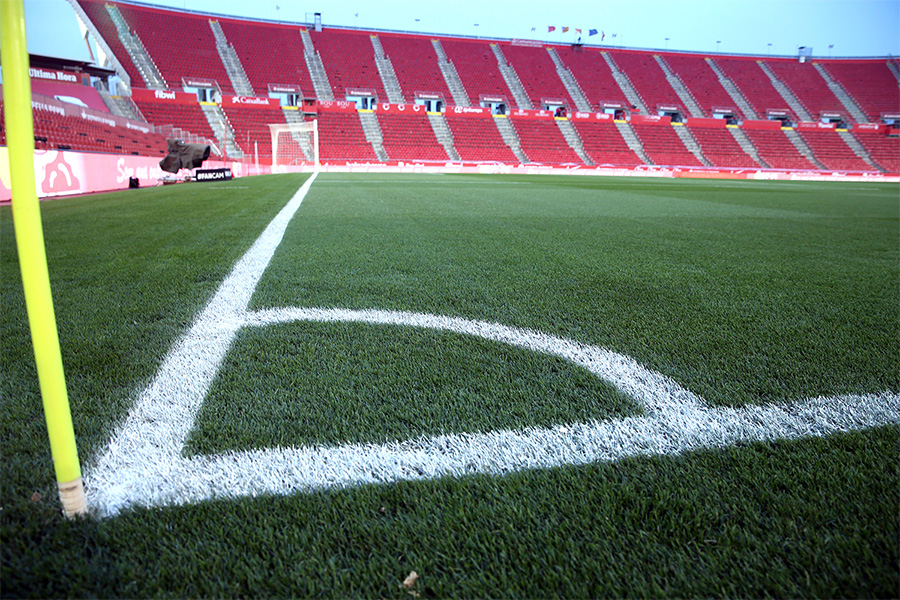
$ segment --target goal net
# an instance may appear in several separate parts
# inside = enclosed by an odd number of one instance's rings
[[[310,165],[318,166],[319,162],[318,144],[317,121],[299,123],[275,124],[269,124],[272,142],[272,160],[273,172],[280,167],[288,167]]]

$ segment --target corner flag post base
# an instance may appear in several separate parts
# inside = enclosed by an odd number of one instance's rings
[[[82,479],[80,477],[74,481],[63,483],[58,483],[58,489],[64,515],[69,518],[79,515],[86,514],[87,510],[86,501]]]

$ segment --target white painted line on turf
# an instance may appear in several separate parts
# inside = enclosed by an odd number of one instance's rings
[[[238,262],[186,334],[173,346],[160,368],[102,454],[86,470],[88,504],[95,515],[108,516],[133,506],[160,506],[218,498],[290,493],[331,487],[481,473],[502,474],[524,469],[588,463],[639,455],[676,454],[703,448],[719,448],[738,443],[816,436],[900,423],[900,394],[893,392],[818,398],[785,405],[748,406],[740,409],[707,407],[700,398],[667,377],[646,368],[631,358],[602,348],[539,332],[488,322],[410,312],[304,308],[286,308],[247,312],[249,299],[316,175],[312,175]],[[453,331],[564,358],[610,382],[641,404],[647,416],[519,430],[449,435],[379,444],[352,444],[335,447],[274,448],[185,458],[184,444],[200,406],[239,328],[273,326],[294,321],[355,322]]]

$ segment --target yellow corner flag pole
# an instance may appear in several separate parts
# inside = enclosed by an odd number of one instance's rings
[[[30,83],[23,0],[0,0],[0,56],[2,60],[3,92],[12,193],[13,219],[27,311],[36,361],[39,382],[58,486],[64,512],[67,517],[86,513],[86,503],[64,375],[56,322],[52,300],[39,205],[36,192],[33,158],[34,146]]]

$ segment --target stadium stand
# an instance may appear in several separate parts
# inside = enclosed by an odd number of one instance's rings
[[[619,69],[626,75],[634,88],[644,102],[651,114],[657,114],[657,105],[670,105],[681,106],[681,100],[666,78],[664,72],[654,58],[652,53],[645,52],[609,51]]]
[[[371,144],[366,140],[358,114],[354,112],[321,112],[317,114],[319,137],[319,153],[321,161],[334,160],[368,160],[373,161],[377,159]]]
[[[184,78],[215,80],[223,93],[235,93],[218,51],[208,17],[123,3],[118,3],[118,8],[133,32],[137,34],[170,88],[180,87]]]
[[[672,125],[666,124],[638,124],[632,123],[631,127],[641,142],[645,152],[654,164],[658,165],[673,166],[679,165],[686,166],[703,166],[685,146],[681,139],[675,132]]]
[[[567,143],[558,127],[553,119],[528,119],[510,118],[511,122],[518,135],[522,149],[531,162],[540,163],[556,163],[583,164],[583,162]]]
[[[564,64],[572,73],[593,108],[601,108],[604,102],[618,103],[627,108],[631,104],[615,80],[609,67],[598,49],[582,48],[577,49],[566,46],[556,48],[557,53]]]
[[[788,88],[815,121],[824,113],[838,113],[875,163],[888,172],[900,172],[900,139],[884,127],[857,132],[853,127],[860,114],[844,106],[844,93],[829,87],[828,77],[834,79],[873,123],[881,123],[885,113],[900,113],[900,89],[886,59],[828,59],[805,64],[786,57],[720,56],[558,44],[552,48],[572,75],[593,110],[617,111],[616,118],[627,118],[645,154],[635,153],[612,121],[587,112],[575,117],[576,108],[546,46],[466,38],[440,37],[441,46],[460,77],[471,105],[478,108],[485,96],[505,98],[510,113],[519,108],[499,68],[492,44],[497,44],[535,109],[543,107],[545,100],[561,100],[568,105],[570,120],[590,160],[599,165],[638,166],[644,154],[656,165],[701,167],[672,126],[643,122],[611,73],[606,57],[613,59],[653,116],[661,105],[682,105],[656,58],[657,54],[680,79],[707,118],[727,108],[741,121],[739,140],[716,121],[686,126],[714,168],[762,168],[749,154],[748,140],[771,169],[816,169],[776,124],[762,122],[770,109],[784,110],[821,167],[831,170],[872,171],[873,167],[855,154],[841,133],[800,123],[765,72],[766,68]],[[217,50],[212,18],[235,50],[255,94],[266,98],[273,83],[289,86],[306,99],[316,97],[304,54],[304,26],[207,15],[122,1],[76,0],[132,80],[134,105],[148,122],[161,127],[172,126],[202,137],[216,139],[200,103],[181,91],[186,79],[214,80],[222,92],[221,107],[234,131],[235,141],[245,153],[252,154],[255,141],[263,162],[271,152],[268,124],[286,122],[282,111],[274,106],[249,108],[230,98],[234,87]],[[488,111],[457,112],[430,37],[411,33],[377,32],[377,38],[394,69],[405,103],[415,102],[418,92],[443,96],[446,121],[456,150],[463,161],[518,163]],[[308,32],[338,100],[346,98],[349,90],[371,91],[381,103],[388,101],[373,47],[374,32],[356,29],[329,28]],[[37,113],[36,126],[49,147],[156,155],[164,150],[158,135],[104,127],[101,117],[91,123],[51,113]],[[388,160],[449,160],[426,117],[389,112],[376,112]],[[352,105],[318,111],[322,160],[379,160]],[[553,120],[510,114],[509,121],[529,162],[583,164]],[[138,91],[146,85],[121,42],[107,5],[114,6],[140,40],[178,99]],[[712,66],[717,66],[744,97],[757,115],[745,114],[722,84]],[[108,97],[87,88],[91,95],[75,95],[102,113]]]
[[[863,160],[854,154],[852,150],[842,138],[833,130],[798,130],[799,134],[811,149],[816,159],[828,169],[854,171],[871,171],[872,167]]]
[[[535,108],[543,108],[543,99],[559,99],[564,101],[569,110],[573,110],[575,106],[574,102],[565,87],[556,71],[556,67],[545,48],[511,45],[503,45],[503,53],[509,64],[513,67]]]
[[[731,58],[715,57],[715,62],[732,81],[752,107],[757,112],[760,119],[766,119],[767,110],[772,109],[782,110],[787,109],[788,105],[775,88],[766,74],[759,65],[757,60],[752,58]]]
[[[265,108],[234,106],[223,106],[223,110],[235,134],[235,141],[244,153],[252,156],[257,152],[261,162],[267,163],[271,161],[272,151],[271,136],[268,124],[287,123],[280,107]]]
[[[642,160],[628,146],[621,134],[613,122],[609,121],[598,121],[575,119],[571,122],[582,140],[584,150],[596,165],[606,165],[631,167],[643,164]]]
[[[349,89],[373,90],[378,101],[387,101],[387,96],[374,57],[374,49],[368,32],[339,30],[325,27],[321,32],[309,31],[314,47],[322,59],[335,99],[345,99]]]
[[[379,34],[379,38],[386,55],[391,62],[405,98],[408,102],[414,101],[416,92],[436,93],[442,95],[445,104],[452,104],[452,95],[438,66],[438,58],[429,38],[400,35]]]
[[[851,60],[821,62],[820,64],[836,82],[840,84],[865,113],[871,122],[880,123],[882,113],[900,113],[900,91],[897,80],[891,72],[885,60],[870,61]]]
[[[760,168],[759,164],[742,149],[728,129],[724,128],[691,127],[690,131],[700,146],[704,156],[716,167],[731,168]]]
[[[106,9],[107,2],[103,0],[79,0],[79,4],[96,27],[130,78],[132,87],[145,87],[145,82],[139,71],[134,65],[127,51],[119,38],[117,29]]]
[[[680,79],[707,117],[713,116],[713,110],[717,108],[731,108],[736,116],[740,118],[746,118],[742,111],[736,106],[734,101],[722,85],[717,76],[703,56],[680,54],[666,54],[665,59],[670,68]]]
[[[761,158],[773,168],[788,169],[797,169],[816,170],[816,167],[803,156],[799,152],[796,148],[781,130],[769,130],[745,129],[745,133],[757,149]]]
[[[886,136],[882,134],[871,134],[861,133],[854,136],[862,145],[869,154],[872,159],[885,170],[892,173],[900,173],[900,137],[896,136]]]
[[[299,28],[275,24],[266,24],[243,21],[219,19],[219,23],[229,42],[234,48],[257,96],[267,96],[269,92],[269,84],[286,84],[300,86],[303,97],[315,97],[314,88],[303,55],[303,48]],[[259,40],[266,40],[265,46],[261,47]]]
[[[449,158],[444,148],[438,141],[429,121],[425,115],[405,115],[379,114],[378,119],[382,132],[384,148],[391,160],[436,160],[445,161]]]
[[[496,58],[486,41],[455,40],[442,38],[441,43],[449,60],[453,63],[466,91],[472,106],[479,106],[482,95],[506,97],[512,108],[514,101],[512,95],[499,69]]]
[[[827,83],[811,63],[800,63],[796,60],[786,59],[769,59],[764,62],[781,82],[785,84],[814,119],[818,118],[823,112],[839,113],[844,114],[846,110],[834,94],[828,87]]]
[[[463,161],[514,163],[519,162],[511,149],[504,142],[494,122],[494,118],[489,114],[485,113],[480,115],[458,115],[449,110],[445,115],[445,119],[453,135],[454,147]]]
[[[146,119],[155,125],[171,125],[191,132],[196,135],[213,139],[217,139],[200,107],[199,103],[195,104],[176,104],[150,101],[135,99],[134,101]]]

